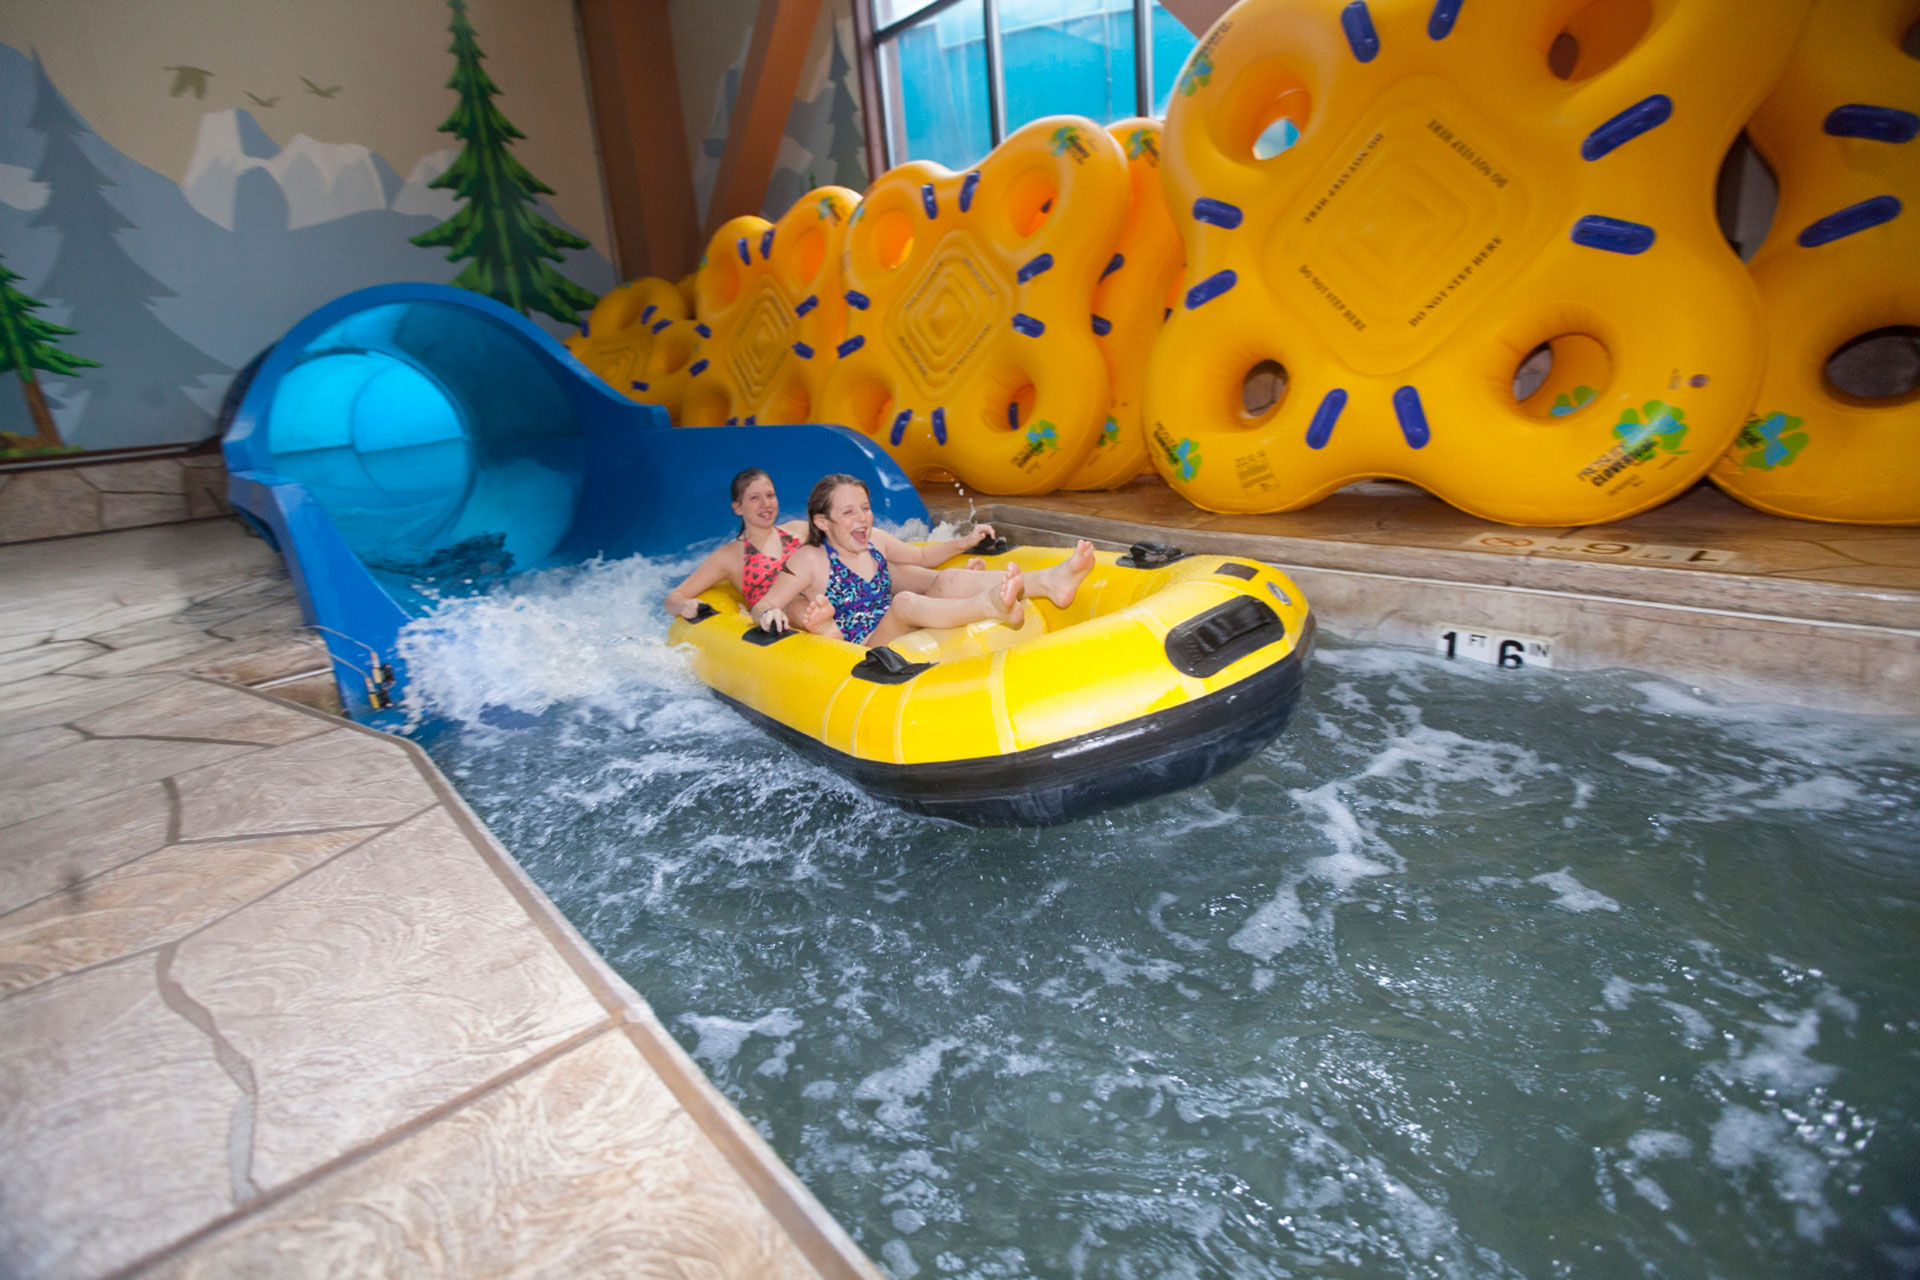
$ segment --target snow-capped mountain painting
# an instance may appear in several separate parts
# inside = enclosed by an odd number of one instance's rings
[[[63,351],[99,363],[67,377],[39,377],[62,439],[70,447],[97,449],[197,441],[213,434],[219,400],[234,373],[316,307],[355,289],[396,281],[450,282],[461,268],[442,252],[408,243],[456,211],[453,193],[427,187],[459,154],[451,148],[411,159],[405,179],[388,160],[364,146],[297,135],[282,148],[242,109],[209,112],[202,119],[188,169],[179,182],[129,159],[87,125],[31,56],[0,43],[0,263],[19,278],[12,287],[42,304],[36,315],[76,331],[58,340]],[[596,296],[617,284],[612,266],[596,248],[569,253],[557,269]],[[14,375],[0,375],[0,431],[31,437],[34,430]],[[543,201],[540,216],[565,226]],[[538,317],[558,337],[567,328]]]

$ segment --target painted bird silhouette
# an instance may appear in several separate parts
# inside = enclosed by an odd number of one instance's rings
[[[317,96],[330,99],[338,93],[342,87],[338,85],[323,89],[305,76],[300,77],[308,91]]]
[[[246,91],[246,96],[257,105],[263,108],[273,108],[281,98],[277,96],[270,98],[264,98],[254,94],[250,91]]]
[[[169,91],[169,97],[179,97],[190,90],[198,99],[205,99],[208,86],[208,80],[213,73],[205,69],[189,66],[163,66],[161,70],[174,72],[175,76]]]

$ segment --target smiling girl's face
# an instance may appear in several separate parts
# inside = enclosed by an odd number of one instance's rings
[[[865,487],[843,483],[833,490],[827,513],[814,516],[815,523],[838,548],[858,553],[867,550],[872,524],[870,500]]]
[[[755,479],[747,486],[740,499],[732,504],[733,512],[740,517],[750,530],[766,530],[776,522],[778,514],[778,501],[775,488],[770,478],[763,476]]]

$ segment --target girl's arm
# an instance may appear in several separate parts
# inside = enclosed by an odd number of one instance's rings
[[[786,610],[803,594],[817,594],[824,591],[824,578],[817,586],[814,579],[824,572],[825,556],[817,547],[807,546],[795,550],[772,586],[750,613],[756,624],[769,631],[783,631],[798,623],[798,610],[791,618]]]
[[[993,526],[980,523],[964,536],[923,546],[905,542],[877,527],[870,532],[870,539],[879,546],[882,553],[890,563],[899,563],[933,569],[948,559],[972,549],[980,542],[995,536]]]
[[[727,554],[734,548],[730,545],[716,549],[683,581],[667,594],[664,607],[671,616],[691,619],[697,610],[697,596],[708,589],[730,578]]]

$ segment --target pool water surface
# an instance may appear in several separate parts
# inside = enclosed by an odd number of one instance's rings
[[[870,1255],[896,1276],[1920,1276],[1920,722],[1718,704],[1641,673],[1511,672],[1323,638],[1291,728],[1247,765],[1200,788],[1054,829],[973,831],[884,808],[765,737],[704,691],[666,642],[658,600],[692,563],[633,560],[526,576],[481,595],[447,601],[405,639],[423,741],[479,814]]]

